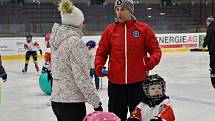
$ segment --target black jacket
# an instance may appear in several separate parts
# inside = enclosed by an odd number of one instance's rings
[[[0,77],[4,78],[2,79],[7,79],[7,73],[5,71],[4,67],[2,66],[1,55],[0,56]]]
[[[208,27],[205,39],[203,44],[203,48],[204,47],[208,46],[209,53],[210,55],[214,55],[215,57],[215,21],[212,21]]]

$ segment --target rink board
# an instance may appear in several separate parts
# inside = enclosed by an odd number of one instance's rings
[[[201,49],[202,47],[203,39],[205,35],[205,33],[178,33],[180,34],[174,33],[170,33],[172,34],[156,34],[156,37],[162,50],[162,52],[189,52],[194,49]],[[24,59],[25,52],[26,52],[24,48],[25,37],[12,37],[8,38],[0,38],[0,54],[2,55],[2,59],[5,60],[15,60]],[[39,43],[41,48],[43,50],[43,54],[46,50],[45,41],[44,42],[44,37],[33,37],[33,40],[35,40]],[[82,38],[84,42],[86,42],[90,40],[94,40],[98,45],[101,36],[85,36]],[[38,56],[38,58],[42,58],[44,56]]]

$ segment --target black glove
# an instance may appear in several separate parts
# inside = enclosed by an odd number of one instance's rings
[[[47,68],[43,66],[42,71],[42,73],[45,73],[49,71],[48,68]]]
[[[151,121],[161,121],[163,120],[159,117],[155,117],[150,120]]]
[[[95,111],[103,111],[102,104],[100,101],[99,106],[98,108],[94,108]]]
[[[3,82],[6,82],[7,80],[7,72],[3,77],[2,75]]]
[[[102,106],[97,107],[99,108],[94,108],[95,111],[103,111],[103,110]]]
[[[42,55],[42,51],[43,50],[39,49],[40,55]]]
[[[130,117],[126,120],[129,121],[140,121],[139,118],[135,117]]]
[[[3,80],[7,79],[7,73],[5,73],[3,77],[2,75],[2,78]]]

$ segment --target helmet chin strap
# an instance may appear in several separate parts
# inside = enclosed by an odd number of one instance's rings
[[[164,96],[164,94],[161,94],[157,95],[148,97],[153,100],[159,100],[160,98]]]
[[[149,98],[149,101],[150,107],[154,107],[154,106],[159,104],[164,100],[162,99],[169,98],[164,95],[160,95],[156,97],[153,97]]]

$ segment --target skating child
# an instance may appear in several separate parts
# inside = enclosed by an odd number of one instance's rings
[[[92,40],[90,40],[86,43],[86,47],[87,46],[89,50],[90,60],[90,75],[93,79],[94,76],[95,80],[95,84],[97,91],[99,88],[99,79],[98,75],[97,75],[95,70],[94,63],[96,52],[96,47],[95,49],[96,43],[96,42]]]
[[[0,56],[0,76],[3,80],[3,82],[6,82],[7,80],[7,74],[2,64],[1,58],[1,54]]]
[[[48,73],[48,81],[51,81],[51,85],[52,87],[52,82],[51,67],[51,49],[49,43],[49,39],[50,41],[51,34],[46,34],[45,36],[45,40],[47,51],[46,50],[44,58],[45,62],[44,65],[42,69],[42,73]]]
[[[49,41],[51,37],[51,34],[49,33],[45,35],[45,42],[47,50],[46,50],[44,58],[45,62],[43,68],[42,69],[42,73],[47,73],[48,75],[48,79],[46,80],[50,81],[51,87],[52,89],[53,79],[51,73],[51,50],[50,46]],[[47,102],[47,106],[51,106],[51,102],[50,100]]]
[[[166,87],[166,83],[163,78],[156,74],[155,75],[151,75],[147,77],[143,84],[143,89],[146,95],[143,99],[131,114],[127,121],[175,121],[175,117],[174,114],[169,97],[165,94]]]
[[[26,50],[25,61],[25,66],[22,70],[23,73],[27,72],[29,62],[31,55],[33,58],[36,70],[38,73],[39,69],[37,59],[37,48],[39,51],[41,56],[42,54],[42,50],[41,50],[39,45],[38,42],[32,40],[32,35],[29,33],[27,33],[26,36],[26,42],[24,44],[24,49]]]

